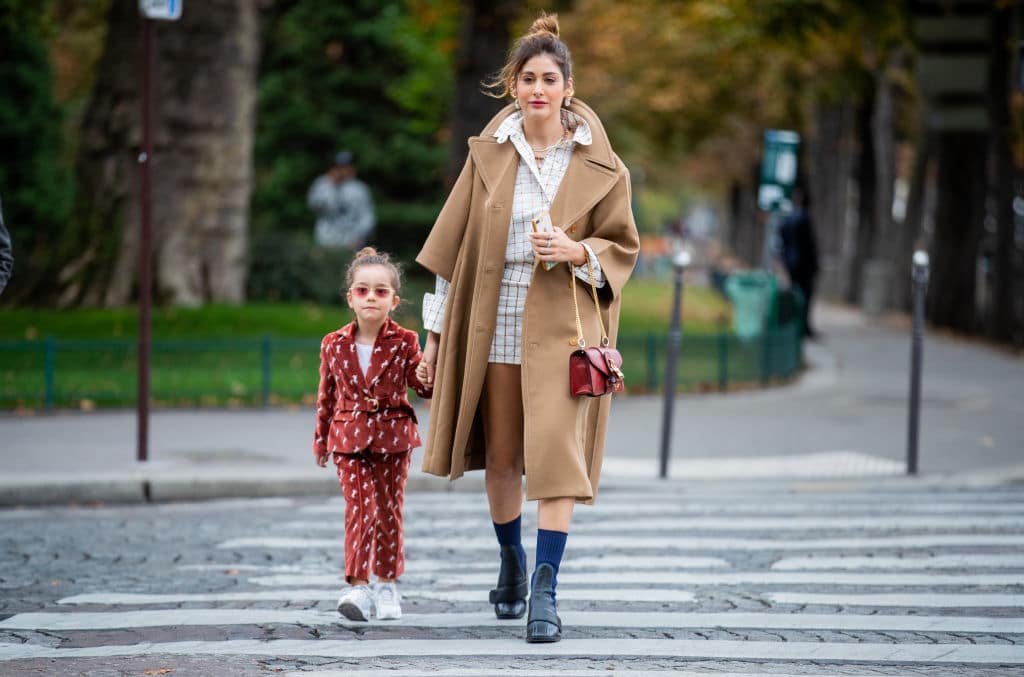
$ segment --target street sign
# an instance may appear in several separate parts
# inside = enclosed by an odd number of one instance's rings
[[[798,152],[800,140],[800,135],[793,131],[768,129],[764,133],[764,144],[758,198],[758,206],[765,211],[779,209],[784,201],[788,201],[796,181]]]
[[[139,0],[140,11],[149,19],[164,20],[172,21],[180,19],[182,12],[182,6],[183,0]]]

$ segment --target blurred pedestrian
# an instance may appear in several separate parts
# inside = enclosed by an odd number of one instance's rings
[[[343,150],[336,154],[333,165],[327,172],[316,179],[310,188],[307,199],[308,206],[317,214],[314,234],[316,243],[322,247],[358,249],[371,237],[375,227],[375,217],[371,194],[366,184],[356,177],[356,170],[353,153]]]
[[[389,314],[399,304],[400,272],[387,256],[367,247],[358,253],[346,272],[346,299],[356,319],[324,337],[321,345],[316,424],[313,449],[317,464],[323,468],[332,455],[346,504],[344,573],[347,586],[337,603],[337,611],[350,620],[368,621],[374,614],[379,621],[401,618],[400,596],[395,583],[404,571],[403,516],[404,493],[412,449],[421,445],[415,413],[406,395],[410,386],[422,397],[430,397],[432,391],[415,376],[421,357],[418,335],[394,323]],[[378,578],[376,590],[368,585],[371,568]]]
[[[489,595],[498,618],[513,619],[527,614],[527,642],[554,642],[562,638],[555,591],[575,502],[594,502],[600,474],[610,399],[571,398],[568,362],[577,334],[571,290],[580,283],[586,300],[591,280],[599,289],[600,314],[613,342],[616,336],[621,292],[636,262],[640,242],[630,206],[630,174],[611,147],[600,119],[574,95],[570,52],[559,36],[557,16],[542,15],[515,45],[507,63],[492,83],[497,97],[512,96],[512,104],[500,111],[470,143],[469,158],[416,260],[437,276],[435,291],[424,298],[424,326],[429,330],[421,369],[435,388],[423,468],[425,472],[457,479],[467,470],[485,469],[485,484],[501,559],[497,586]],[[524,472],[527,500],[539,500],[535,570],[528,588],[521,528]],[[579,304],[588,341],[598,344],[598,313],[593,304]],[[533,220],[548,228],[533,229]]]
[[[4,222],[2,208],[2,202],[0,202],[0,293],[2,293],[13,272],[13,265],[14,261],[12,251],[11,239]]]
[[[814,338],[817,334],[811,323],[810,314],[816,279],[819,269],[818,253],[813,224],[807,209],[809,205],[808,197],[804,189],[798,186],[794,189],[792,197],[793,211],[783,219],[779,227],[779,232],[782,260],[792,284],[799,289],[803,297],[802,319],[805,337]]]

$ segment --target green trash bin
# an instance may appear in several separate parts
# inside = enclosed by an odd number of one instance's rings
[[[777,285],[774,277],[762,271],[746,271],[731,274],[725,282],[725,291],[733,306],[733,315],[732,328],[737,337],[743,340],[753,339],[761,335],[766,327],[773,328],[776,324],[776,303]]]

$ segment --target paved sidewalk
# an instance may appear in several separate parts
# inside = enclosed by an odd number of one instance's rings
[[[901,317],[870,321],[856,311],[836,306],[819,306],[816,318],[825,340],[807,345],[808,372],[793,386],[741,393],[679,396],[676,402],[670,475],[673,480],[768,478],[838,479],[899,476],[905,463],[909,346],[908,329]],[[193,499],[200,498],[337,493],[333,472],[315,467],[309,448],[313,417],[307,407],[269,410],[171,410],[154,412],[151,421],[151,461],[135,463],[135,412],[65,412],[22,417],[0,414],[0,505]],[[920,470],[925,480],[976,482],[1024,480],[1024,360],[990,347],[929,334],[925,346]],[[603,486],[628,485],[657,475],[663,404],[659,396],[620,397],[613,406],[606,450]],[[419,449],[409,490],[480,490],[483,474],[474,472],[455,484],[417,472]],[[421,426],[427,426],[427,409],[419,404]]]

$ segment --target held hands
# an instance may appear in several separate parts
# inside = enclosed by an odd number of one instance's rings
[[[422,360],[417,366],[416,371],[416,377],[424,386],[430,386],[432,381],[432,376],[433,367]]]
[[[434,378],[434,369],[436,364],[440,335],[432,331],[428,333],[422,357],[416,369],[416,376],[423,385],[432,387]]]
[[[558,262],[570,262],[576,266],[584,265],[586,261],[586,251],[582,244],[573,240],[559,227],[555,227],[552,231],[533,233],[528,233],[536,260]]]

